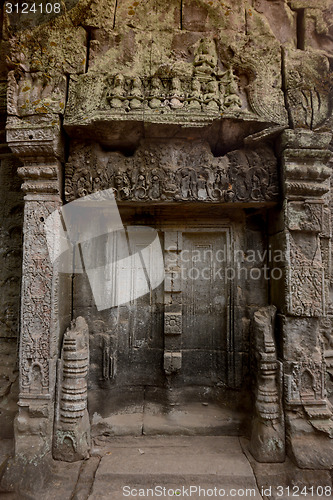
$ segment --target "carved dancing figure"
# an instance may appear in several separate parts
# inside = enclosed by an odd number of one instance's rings
[[[220,107],[220,111],[223,112],[225,108],[224,109],[225,93],[225,85],[223,81],[222,81],[220,82],[219,83],[219,95]]]
[[[121,172],[119,170],[114,177],[114,186],[117,199],[120,199],[123,185],[123,177]]]
[[[175,172],[173,172],[165,168],[164,170],[166,179],[165,178],[164,187],[164,191],[165,195],[167,198],[171,198],[176,197],[178,190],[178,186]]]
[[[149,195],[150,199],[158,199],[163,196],[162,195],[163,191],[162,192],[162,187],[163,173],[158,169],[154,169],[151,173],[151,180],[150,184]]]
[[[131,182],[129,176],[126,172],[124,172],[122,178],[122,185],[120,189],[120,191],[122,199],[127,199],[130,197],[131,193]]]
[[[215,179],[213,186],[213,197],[216,199],[223,199],[225,194],[229,188],[230,185],[229,180],[225,171],[225,170],[220,167],[219,166],[216,172]]]
[[[146,173],[144,168],[140,168],[139,173],[136,184],[135,195],[137,198],[142,199],[146,197],[147,191],[147,182]]]
[[[205,173],[202,169],[201,171],[198,172],[197,177],[197,187],[198,199],[202,200],[206,200],[208,196],[207,181]]]
[[[197,196],[197,188],[195,172],[194,170],[186,167],[177,171],[178,183],[180,186],[180,194],[182,199],[188,199]]]

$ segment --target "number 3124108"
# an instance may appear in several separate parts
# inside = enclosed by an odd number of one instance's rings
[[[5,2],[5,10],[7,14],[25,14],[34,13],[49,14],[53,13],[58,14],[61,12],[61,7],[60,3],[53,3],[55,4],[49,3],[44,4],[42,3],[33,3],[30,5],[27,3],[18,4],[20,3],[13,3]]]

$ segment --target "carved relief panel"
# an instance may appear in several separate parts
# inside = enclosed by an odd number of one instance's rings
[[[107,153],[97,145],[86,146],[79,144],[75,145],[66,167],[65,192],[67,202],[106,188],[113,188],[118,202],[134,201],[156,203],[174,201],[192,201],[216,203],[247,202],[276,202],[279,197],[279,189],[276,159],[272,150],[266,147],[260,147],[255,150],[247,149],[233,151],[222,157],[214,157],[207,143],[174,141],[158,143],[152,141],[143,143],[131,158],[116,152]]]
[[[32,394],[39,395],[47,395],[50,391],[49,369],[52,337],[50,330],[52,311],[52,299],[51,292],[53,268],[50,262],[44,229],[44,221],[60,204],[56,202],[27,201],[25,207],[25,227],[29,228],[25,235],[24,244],[22,293],[25,298],[25,310],[21,319],[23,336],[20,347],[21,379],[21,396]]]

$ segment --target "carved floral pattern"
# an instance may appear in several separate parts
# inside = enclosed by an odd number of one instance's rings
[[[27,201],[25,207],[25,229],[23,267],[22,294],[25,299],[22,315],[21,338],[21,354],[20,358],[21,370],[21,393],[26,394],[49,394],[49,369],[51,333],[50,331],[52,308],[52,299],[51,294],[53,270],[49,259],[46,239],[44,231],[44,222],[51,212],[58,208],[59,202]]]

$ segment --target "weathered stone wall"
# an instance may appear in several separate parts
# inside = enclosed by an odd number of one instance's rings
[[[327,294],[331,276],[330,223],[328,219],[329,161],[328,145],[332,128],[332,2],[328,0],[228,0],[224,2],[200,0],[147,1],[83,0],[65,9],[53,19],[29,16],[23,20],[13,15],[4,18],[0,55],[3,61],[0,76],[4,89],[8,80],[7,111],[8,142],[11,148],[24,162],[19,174],[24,178],[23,190],[29,194],[26,203],[26,240],[24,266],[26,288],[22,303],[21,348],[21,412],[17,428],[18,448],[24,456],[39,425],[43,429],[35,454],[50,452],[56,375],[55,364],[60,352],[59,318],[65,324],[63,309],[57,297],[58,282],[46,255],[42,219],[62,203],[104,187],[116,187],[118,201],[139,203],[176,202],[277,202],[275,191],[265,198],[260,187],[259,199],[255,199],[257,173],[250,180],[244,170],[238,170],[244,146],[254,152],[259,144],[277,138],[284,128],[292,128],[275,142],[285,201],[259,232],[260,214],[251,216],[251,207],[243,227],[243,238],[259,247],[267,243],[262,234],[268,231],[274,246],[284,251],[283,280],[269,291],[263,288],[247,290],[241,286],[240,298],[251,312],[245,319],[245,343],[249,337],[249,321],[255,310],[271,301],[277,306],[279,319],[277,354],[284,362],[288,417],[288,437],[298,440],[292,451],[304,466],[310,466],[317,437],[323,442],[323,467],[333,462],[327,436],[332,437],[332,417],[325,393],[325,359],[329,375],[332,369],[332,306]],[[146,184],[141,186],[128,176],[128,169],[134,174],[133,160],[143,139],[167,140],[171,137],[192,144],[198,140],[207,143],[218,162],[225,162],[229,187],[216,180],[217,169],[212,168],[208,178],[201,164],[196,167],[201,189],[190,194],[182,192],[181,171],[173,172],[181,180],[176,190],[170,190],[170,171],[150,176],[140,172]],[[8,198],[3,209],[6,256],[19,249],[11,241],[19,225],[20,212],[14,210],[21,198],[9,184],[15,179],[11,158],[4,160],[1,173]],[[113,318],[98,323],[100,317],[91,318],[90,296],[74,290],[76,312],[87,318],[96,353],[109,357],[113,346],[104,342]],[[5,279],[17,279],[4,298],[5,323],[3,344],[12,352],[14,341],[7,338],[17,306],[19,254]],[[108,168],[94,169],[94,150],[79,151],[79,167],[73,170],[72,158],[63,153],[74,152],[77,142],[89,144],[93,141],[106,151],[102,164]],[[97,383],[100,359],[92,353],[92,386]],[[256,155],[247,165],[256,171],[259,162],[269,171],[269,163]],[[246,194],[237,188],[237,175],[245,178]],[[63,190],[61,170],[66,162],[66,196]],[[268,189],[272,179],[263,173],[258,176]],[[124,153],[126,166],[116,171],[113,164],[122,163]],[[70,146],[65,150],[62,140],[64,130]],[[35,381],[31,375],[35,367],[42,380]],[[177,345],[173,351],[178,364],[181,356]],[[303,430],[310,440],[303,451]],[[111,368],[108,358],[104,371],[109,377]],[[211,177],[216,182],[213,190],[208,190]],[[31,293],[30,285],[35,279],[38,285]],[[33,270],[40,263],[44,272]],[[41,300],[44,288],[49,295]],[[84,286],[78,277],[77,287]]]
[[[20,299],[22,256],[23,199],[23,194],[21,190],[21,183],[16,171],[20,162],[13,156],[6,143],[5,131],[6,117],[6,107],[7,75],[6,58],[7,52],[4,48],[3,38],[0,42],[0,197],[1,201],[0,210],[0,326],[0,438],[13,438],[13,422],[17,411],[18,389],[18,347],[19,333]],[[2,26],[1,24],[0,35],[2,35]]]
[[[17,385],[18,373],[18,362],[17,358],[19,327],[20,301],[21,270],[22,262],[22,238],[23,198],[20,188],[20,181],[16,173],[18,162],[9,153],[7,158],[1,159],[0,180],[1,201],[0,214],[0,234],[1,246],[0,253],[1,257],[0,282],[0,307],[1,311],[0,324],[0,437],[6,438],[13,436],[13,419],[17,411],[17,403],[18,389]]]

